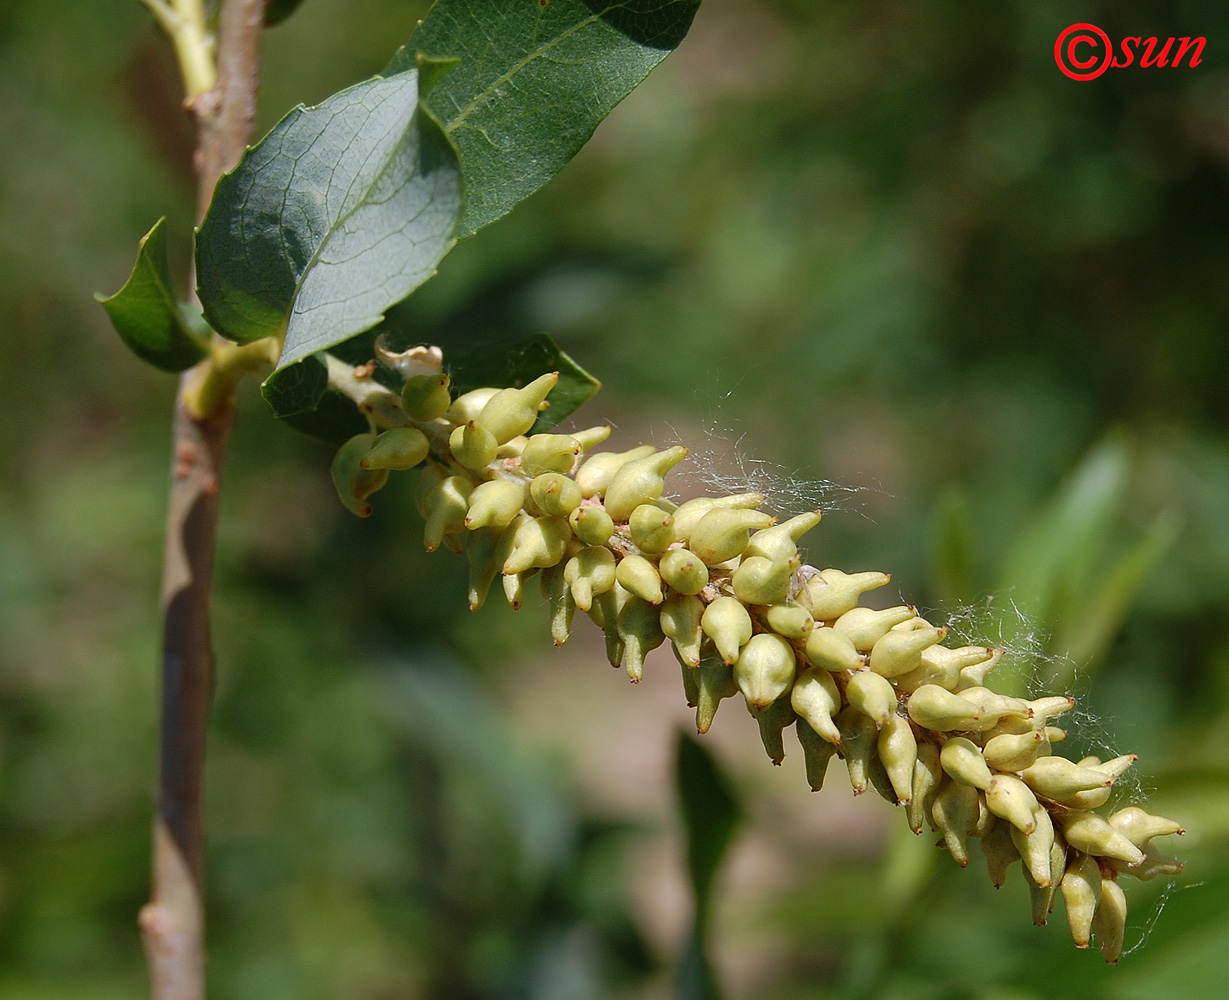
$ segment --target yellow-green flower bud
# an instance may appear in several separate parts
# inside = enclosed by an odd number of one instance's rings
[[[429,452],[429,444],[425,435],[418,428],[408,427],[391,428],[377,436],[372,447],[360,460],[360,465],[365,469],[403,470],[414,468],[424,460]]]
[[[1099,771],[1110,777],[1111,781],[1115,781],[1128,771],[1134,763],[1138,760],[1138,756],[1133,753],[1119,756],[1108,761],[1085,764],[1081,762],[1081,766],[1086,766],[1090,769]]]
[[[1127,903],[1124,892],[1117,882],[1108,878],[1103,878],[1101,885],[1101,898],[1094,915],[1093,926],[1102,955],[1107,963],[1117,965],[1120,957],[1124,939],[1127,910]]]
[[[917,745],[917,759],[914,765],[910,799],[906,808],[906,815],[910,829],[916,834],[920,834],[924,823],[930,818],[933,801],[943,776],[939,758],[940,754],[939,748],[929,741],[924,741]]]
[[[623,663],[632,682],[639,683],[643,676],[643,665],[646,654],[664,642],[665,638],[660,626],[658,610],[652,605],[633,595],[628,597],[619,610],[617,618],[617,628],[624,645]]]
[[[1136,866],[1130,866],[1120,860],[1110,859],[1110,866],[1120,873],[1127,874],[1142,881],[1148,881],[1158,876],[1171,877],[1178,875],[1185,869],[1185,863],[1175,858],[1162,855],[1154,848],[1150,848],[1146,851],[1144,861]]]
[[[621,467],[628,463],[654,454],[656,450],[652,445],[643,445],[621,453],[609,452],[601,452],[593,454],[579,468],[574,479],[580,487],[585,498],[599,496],[604,493]]]
[[[620,609],[626,601],[630,599],[630,595],[616,583],[611,589],[595,596],[595,600],[589,612],[590,617],[603,629],[606,655],[612,666],[617,667],[623,662],[624,652],[624,643],[617,626],[618,614]]]
[[[805,656],[812,665],[833,672],[861,669],[865,665],[864,659],[847,636],[831,627],[817,627],[812,630],[805,647]]]
[[[864,593],[887,584],[891,578],[889,574],[877,572],[866,572],[847,574],[832,567],[821,571],[810,578],[798,600],[807,606],[817,620],[828,621],[835,620],[858,606],[859,600]]]
[[[797,544],[802,536],[819,524],[822,516],[819,510],[791,517],[780,524],[757,531],[750,537],[745,556],[760,556],[773,561],[788,560],[797,554]]]
[[[576,431],[572,435],[581,446],[582,453],[587,452],[595,446],[605,441],[610,435],[612,429],[610,425],[600,425]]]
[[[793,649],[786,641],[770,633],[762,633],[752,636],[742,649],[734,665],[734,677],[750,709],[762,711],[790,690],[795,678],[796,661]]]
[[[985,678],[997,665],[1004,654],[1004,650],[999,648],[985,650],[989,655],[974,662],[962,666],[956,687],[957,691],[984,685]],[[972,647],[976,649],[980,651],[980,647]]]
[[[1048,745],[1044,731],[1032,730],[1022,734],[1000,734],[989,739],[983,749],[983,755],[988,765],[996,770],[1006,772],[1019,772],[1031,766],[1042,755],[1048,752]]]
[[[652,504],[642,504],[633,510],[629,519],[629,529],[632,540],[643,553],[656,554],[664,552],[675,540],[673,516]]]
[[[755,717],[758,724],[762,743],[769,758],[774,765],[780,765],[785,756],[783,736],[784,729],[793,724],[797,718],[787,698],[780,698],[763,709],[752,710],[751,714]]]
[[[687,548],[676,548],[665,552],[659,561],[658,568],[662,578],[668,585],[681,594],[688,595],[698,595],[709,582],[709,570],[702,560]]]
[[[1101,816],[1089,811],[1077,810],[1065,813],[1060,819],[1063,834],[1070,845],[1087,854],[1121,860],[1132,866],[1137,865],[1145,859],[1143,852]]]
[[[661,604],[664,599],[660,576],[655,565],[642,556],[631,554],[619,560],[616,570],[616,579],[628,592],[655,606]]]
[[[412,419],[420,421],[431,421],[443,416],[448,410],[451,404],[449,389],[450,377],[446,374],[426,374],[412,376],[405,381],[401,391],[401,407]]]
[[[931,810],[931,814],[948,850],[961,867],[967,867],[970,860],[968,845],[968,835],[977,821],[979,809],[979,792],[973,787],[949,780],[944,783],[935,797]]]
[[[733,574],[731,581],[736,597],[745,604],[766,605],[777,603],[788,598],[792,574],[800,564],[796,554],[790,561],[774,562],[764,557],[754,556],[743,559]]]
[[[424,542],[427,551],[434,551],[448,533],[459,532],[465,530],[465,518],[468,511],[469,497],[473,488],[469,480],[456,476],[448,476],[431,488],[424,500],[425,515]]]
[[[460,395],[452,402],[445,414],[445,418],[452,424],[461,425],[477,419],[488,401],[497,394],[500,390],[490,387],[483,387]]]
[[[477,422],[494,436],[497,442],[501,444],[519,435],[526,434],[536,422],[539,408],[558,381],[559,372],[551,372],[538,377],[523,388],[508,388],[497,391],[488,401],[477,418]]]
[[[1031,704],[1020,699],[1002,695],[983,687],[976,687],[957,691],[955,696],[970,703],[978,714],[978,718],[987,724],[981,727],[984,730],[1006,716],[1027,720],[1031,718]]]
[[[1039,807],[1034,814],[1034,829],[1026,834],[1016,825],[1008,821],[1011,837],[1022,859],[1028,878],[1039,887],[1048,887],[1061,877],[1061,871],[1052,871],[1051,864],[1053,849],[1056,839],[1056,832],[1049,813],[1046,809]]]
[[[847,636],[859,652],[870,652],[874,645],[896,625],[916,617],[915,609],[908,606],[900,606],[882,610],[874,610],[866,608],[856,607],[840,616],[834,623],[833,628]]]
[[[1068,735],[1067,731],[1058,727],[1052,726],[1046,726],[1040,730],[1044,735],[1045,739],[1050,743],[1056,743],[1064,741]]]
[[[569,585],[565,578],[563,565],[557,564],[544,569],[540,576],[540,586],[543,597],[547,600],[550,613],[550,628],[554,646],[563,646],[570,636],[571,626],[576,605]]]
[[[663,494],[665,474],[687,456],[687,448],[676,446],[623,464],[614,475],[606,489],[604,501],[607,512],[616,523],[626,521],[637,506],[654,501]]]
[[[882,727],[890,715],[894,714],[898,705],[896,692],[891,683],[882,676],[869,670],[863,669],[854,672],[848,679],[845,690],[845,696],[850,705],[873,721],[877,729]]]
[[[908,805],[912,796],[913,779],[918,753],[918,745],[909,722],[893,712],[884,723],[879,732],[877,747],[879,755],[895,794],[897,804]]]
[[[568,522],[579,539],[587,545],[604,546],[614,533],[614,522],[602,507],[594,505],[582,505],[573,510],[568,516]]]
[[[924,684],[936,684],[951,691],[955,691],[960,681],[962,668],[987,661],[992,658],[992,651],[985,647],[972,646],[950,649],[941,645],[933,645],[921,650],[920,665],[915,669],[896,678],[897,687],[904,692],[911,691]]]
[[[726,664],[732,664],[738,659],[740,650],[752,636],[753,628],[750,616],[746,609],[736,598],[723,596],[709,604],[703,614],[701,623],[704,633],[713,641]]]
[[[1144,849],[1154,837],[1184,833],[1183,827],[1177,822],[1148,813],[1140,807],[1131,806],[1119,810],[1109,817],[1108,822],[1138,848]]]
[[[992,774],[983,757],[981,749],[971,741],[962,737],[956,737],[948,740],[943,746],[940,755],[940,762],[944,770],[953,780],[976,788],[983,791],[989,788],[992,778]]]
[[[1035,795],[1022,781],[1010,775],[994,774],[984,792],[987,805],[994,814],[1010,822],[1025,834],[1033,832],[1037,823],[1035,815],[1039,807]]]
[[[548,472],[535,477],[530,484],[530,495],[539,509],[549,517],[568,518],[579,508],[582,499],[579,487],[565,475],[555,472]]]
[[[844,757],[854,795],[861,795],[867,790],[870,777],[869,772],[872,758],[876,755],[878,731],[873,721],[851,706],[847,706],[834,718],[841,737],[841,752]]]
[[[909,696],[908,711],[911,719],[921,727],[943,732],[959,730],[976,731],[986,728],[975,707],[967,701],[937,685],[922,685]]]
[[[366,501],[369,496],[385,485],[388,478],[388,469],[368,469],[361,466],[361,461],[375,443],[376,434],[360,434],[352,437],[340,446],[333,460],[331,470],[332,478],[339,497],[346,508],[359,517],[369,517],[373,507]]]
[[[1088,949],[1094,916],[1101,899],[1101,886],[1102,878],[1099,866],[1093,858],[1078,852],[1075,858],[1069,865],[1061,881],[1061,891],[1073,940],[1077,948]]]
[[[661,606],[660,622],[663,633],[672,641],[677,656],[687,667],[697,667],[700,661],[700,649],[703,636],[700,624],[704,609],[703,602],[696,596],[672,592]]]
[[[521,522],[514,536],[512,550],[503,568],[504,574],[519,574],[535,568],[543,568],[555,565],[563,559],[571,533],[566,521],[556,518],[540,517]]]
[[[534,574],[537,570],[532,570],[520,573],[504,573],[500,579],[507,603],[515,611],[519,611],[524,601],[524,585],[526,580]]]
[[[1050,719],[1066,712],[1075,706],[1075,699],[1067,696],[1050,696],[1030,701],[1025,703],[1029,710],[1029,717],[1033,719],[1034,727],[1042,726]],[[961,692],[962,696],[967,692]]]
[[[806,640],[815,627],[814,619],[802,605],[794,601],[788,600],[767,606],[764,620],[773,631],[787,639],[796,640]]]
[[[520,458],[528,441],[525,436],[517,436],[504,443],[499,445],[496,454],[496,459],[503,459]]]
[[[923,651],[941,641],[947,630],[943,628],[924,627],[911,630],[901,630],[891,629],[875,642],[870,651],[869,658],[870,669],[886,677],[898,677],[921,668]]]
[[[614,555],[605,546],[592,546],[584,549],[568,560],[564,568],[564,577],[571,589],[576,606],[587,613],[591,608],[595,597],[613,589],[616,581],[616,564]]]
[[[674,512],[676,533],[678,538],[684,540],[689,539],[692,532],[703,516],[714,509],[752,509],[759,506],[765,499],[765,495],[758,493],[745,493],[716,497],[706,497],[694,498],[685,502]]]
[[[802,749],[807,779],[812,791],[818,791],[822,789],[829,763],[837,751],[836,746],[816,733],[805,720],[798,718],[795,725],[797,738]]]
[[[872,752],[867,761],[866,774],[869,784],[880,796],[883,800],[894,806],[899,804],[895,790],[882,760],[877,753]]]
[[[1010,866],[1020,860],[1020,855],[1012,840],[1010,831],[1014,829],[1009,823],[995,821],[983,837],[981,843],[991,881],[996,888],[1001,888],[1005,883]]]
[[[529,437],[521,454],[521,471],[527,476],[533,477],[549,472],[564,474],[570,473],[581,450],[581,444],[572,435],[541,433]]]
[[[704,734],[709,730],[721,700],[734,696],[740,692],[733,676],[733,669],[712,649],[702,652],[700,664],[696,669],[699,694],[697,702],[696,725],[699,733]]]
[[[468,511],[464,519],[465,528],[472,530],[484,527],[502,527],[511,523],[521,511],[524,503],[524,489],[522,485],[508,480],[497,479],[482,483],[475,487],[469,497]]]
[[[841,706],[842,702],[840,693],[830,674],[823,670],[808,668],[798,673],[790,693],[790,702],[794,710],[809,726],[813,731],[825,740],[835,745],[841,744],[841,735],[833,717]]]
[[[1099,771],[1081,767],[1066,758],[1055,756],[1040,757],[1019,775],[1036,794],[1062,802],[1076,793],[1110,786],[1113,780]]]
[[[472,612],[478,610],[484,603],[491,584],[499,573],[507,556],[507,551],[501,551],[500,540],[507,534],[510,538],[514,529],[500,527],[478,528],[469,534],[465,548],[469,566],[469,607]]]
[[[454,429],[449,436],[449,446],[455,460],[466,468],[476,470],[484,469],[495,459],[498,447],[495,437],[487,430],[475,421],[471,421]]]
[[[715,507],[703,515],[692,529],[689,536],[688,547],[708,565],[717,565],[742,554],[748,546],[750,529],[769,526],[775,522],[775,518],[763,512],[751,509]]]

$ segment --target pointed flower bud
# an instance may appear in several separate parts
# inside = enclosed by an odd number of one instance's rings
[[[663,633],[671,640],[680,661],[689,667],[697,667],[700,661],[700,649],[703,636],[700,623],[704,609],[703,602],[696,596],[672,592],[661,606],[660,623]]]
[[[1102,878],[1099,867],[1093,858],[1083,853],[1077,853],[1075,858],[1069,865],[1061,881],[1061,891],[1073,940],[1077,948],[1088,949],[1094,916],[1101,899],[1101,884]]]
[[[1093,926],[1102,955],[1107,963],[1117,965],[1120,957],[1124,939],[1127,910],[1127,902],[1121,886],[1114,880],[1103,878],[1101,885],[1101,899],[1094,916]]]
[[[1061,802],[1076,793],[1110,786],[1113,782],[1107,775],[1095,770],[1081,767],[1063,757],[1048,756],[1040,758],[1029,767],[1021,772],[1021,777],[1035,793]]]
[[[940,764],[940,751],[936,745],[928,741],[923,741],[917,745],[917,759],[914,765],[910,800],[907,805],[906,815],[910,829],[916,834],[920,834],[924,823],[930,819],[930,809],[943,776]]]
[[[948,740],[943,746],[940,755],[940,762],[944,770],[953,780],[984,791],[990,787],[992,774],[983,757],[981,750],[971,741],[962,737],[956,737]]]
[[[898,705],[896,692],[891,683],[882,676],[870,670],[857,670],[850,676],[845,689],[845,696],[850,705],[873,721],[877,729],[882,727],[890,715],[894,714]]]
[[[942,732],[961,730],[978,731],[982,728],[982,721],[975,707],[966,700],[936,685],[922,685],[909,696],[908,711],[911,719],[921,727]]]
[[[796,734],[803,753],[805,767],[808,783],[813,791],[818,791],[822,788],[830,760],[837,752],[836,746],[816,733],[804,719],[798,718],[796,725]]]
[[[992,883],[997,888],[1001,888],[1005,883],[1010,866],[1020,860],[1020,855],[1011,837],[1011,831],[1015,829],[1011,824],[997,820],[982,838],[982,848]]]
[[[568,516],[568,522],[578,538],[587,545],[604,546],[614,533],[614,522],[602,507],[594,505],[583,505],[574,509]]]
[[[418,428],[408,427],[391,428],[377,436],[372,447],[364,454],[359,464],[365,469],[378,469],[401,470],[414,468],[426,459],[429,449],[429,444],[425,435]]]
[[[588,612],[593,605],[594,598],[613,589],[616,581],[616,563],[614,555],[605,546],[593,546],[583,549],[566,562],[564,569],[564,578],[570,587],[577,607]]]
[[[702,497],[689,500],[684,503],[674,512],[676,533],[679,539],[687,540],[702,517],[713,509],[755,509],[765,500],[765,495],[758,493],[744,493],[718,497]]]
[[[796,640],[806,640],[814,629],[815,623],[809,612],[800,604],[794,601],[786,600],[766,607],[765,621],[773,631],[787,639]]]
[[[861,669],[864,665],[864,659],[847,636],[831,627],[815,627],[808,638],[805,649],[805,657],[814,666],[834,672]]]
[[[712,602],[704,611],[701,622],[704,633],[713,641],[726,664],[732,664],[738,659],[740,650],[752,636],[753,628],[750,616],[745,607],[733,597],[723,596]]]
[[[874,645],[896,625],[916,617],[915,609],[906,605],[882,610],[857,607],[847,612],[835,621],[833,627],[848,637],[859,652],[870,652]]]
[[[891,578],[889,574],[877,572],[865,572],[849,574],[829,567],[810,577],[799,600],[807,606],[817,620],[832,621],[857,607],[860,599],[864,593],[887,584]]]
[[[661,578],[654,564],[642,556],[632,554],[626,556],[619,561],[616,570],[616,579],[628,592],[655,606],[661,604],[664,599]]]
[[[333,460],[331,470],[333,482],[339,497],[346,508],[359,517],[369,517],[373,509],[366,499],[386,484],[388,477],[388,469],[368,469],[361,466],[361,461],[372,448],[376,440],[376,434],[360,434],[352,437],[340,446]]]
[[[1001,734],[993,737],[987,741],[983,749],[984,758],[989,766],[997,770],[1007,772],[1018,772],[1030,767],[1042,754],[1049,752],[1044,730],[1031,730],[1022,734]]]
[[[941,788],[936,796],[931,810],[934,821],[944,839],[945,845],[956,861],[963,867],[967,867],[970,860],[968,845],[968,835],[977,821],[979,792],[973,787],[949,780]]]
[[[914,770],[917,759],[917,742],[908,720],[893,712],[885,721],[879,733],[877,746],[879,757],[883,764],[894,792],[897,804],[907,805],[911,801]]]
[[[610,425],[602,425],[575,431],[572,435],[581,446],[582,453],[587,452],[597,445],[603,442],[610,436],[612,429]]]
[[[1130,806],[1119,810],[1109,817],[1108,822],[1138,848],[1144,849],[1154,837],[1176,834],[1180,835],[1184,833],[1183,827],[1174,821],[1148,813],[1140,807]]]
[[[570,636],[571,627],[576,604],[568,584],[564,576],[564,566],[557,564],[544,569],[540,576],[540,586],[543,597],[547,601],[550,612],[550,628],[554,646],[563,646]]]
[[[915,670],[921,666],[923,652],[941,641],[946,634],[946,628],[924,627],[906,631],[893,629],[888,631],[874,643],[870,651],[869,660],[870,669],[886,677],[897,677]]]
[[[525,475],[533,477],[550,472],[563,474],[570,473],[581,451],[581,444],[572,435],[541,433],[529,437],[521,454],[521,470]]]
[[[734,572],[731,581],[736,597],[745,604],[764,605],[777,603],[788,598],[792,573],[801,565],[796,554],[790,561],[775,562],[760,556],[745,557]]]
[[[749,533],[752,528],[762,528],[772,524],[776,520],[772,516],[756,510],[739,508],[714,508],[704,515],[690,532],[688,547],[709,565],[717,565],[742,554],[749,544]]]
[[[574,481],[562,474],[555,472],[548,472],[535,477],[530,484],[530,495],[542,513],[552,517],[568,518],[580,506],[582,499],[580,490]]]
[[[870,770],[872,761],[877,755],[877,742],[878,730],[872,720],[851,706],[847,706],[834,717],[841,737],[841,752],[844,757],[854,795],[862,795],[871,783]]]
[[[480,484],[470,493],[468,511],[464,519],[464,527],[471,530],[483,527],[502,527],[511,523],[521,511],[524,503],[524,487],[518,483],[497,478]]]
[[[764,709],[790,690],[795,680],[796,660],[793,648],[782,638],[770,633],[761,633],[752,636],[742,649],[734,666],[734,677],[750,708],[760,710]]]
[[[633,510],[629,519],[629,530],[632,540],[643,553],[652,555],[664,552],[675,540],[674,517],[653,504],[642,504]]]
[[[477,418],[488,401],[501,390],[494,388],[479,388],[458,396],[449,407],[445,414],[445,418],[452,424],[461,425]]]
[[[1010,775],[994,774],[985,791],[985,798],[988,808],[996,815],[1010,822],[1025,834],[1031,833],[1036,828],[1037,822],[1035,815],[1039,807],[1035,795],[1022,781]]]
[[[699,733],[704,734],[709,730],[720,702],[739,693],[739,688],[734,679],[732,666],[724,662],[714,650],[710,648],[702,653],[700,664],[696,669],[699,694],[697,702],[696,725]]]
[[[475,421],[471,421],[454,429],[449,436],[449,447],[456,461],[467,469],[478,470],[486,468],[495,458],[498,448],[497,440],[490,432]]]
[[[623,664],[632,683],[639,683],[643,676],[644,660],[647,654],[666,640],[660,626],[658,610],[652,605],[635,596],[630,596],[619,610],[617,618],[617,631],[624,644]]]
[[[424,542],[427,551],[434,551],[448,533],[464,531],[465,527],[465,518],[468,512],[469,499],[473,486],[468,480],[458,476],[448,476],[431,488],[424,500],[425,515]]]
[[[620,468],[627,463],[652,455],[656,450],[652,445],[643,445],[621,453],[609,452],[595,453],[586,460],[577,471],[575,479],[585,498],[599,496],[604,493]]]
[[[503,568],[504,574],[519,574],[535,568],[543,568],[554,565],[562,560],[571,534],[567,522],[561,519],[546,517],[539,517],[522,522],[515,533],[512,550]]]
[[[1129,865],[1136,865],[1143,861],[1144,853],[1102,817],[1090,811],[1075,810],[1067,813],[1060,818],[1061,828],[1067,842],[1078,850],[1091,855],[1122,860]]]
[[[1053,849],[1056,839],[1056,833],[1049,812],[1043,808],[1038,808],[1033,817],[1035,825],[1031,832],[1025,833],[1015,824],[1008,821],[1011,837],[1023,861],[1026,872],[1031,882],[1040,887],[1049,887],[1062,874],[1058,871],[1052,871],[1051,864]]]
[[[687,456],[687,448],[677,446],[628,462],[620,467],[610,482],[605,494],[605,508],[616,523],[626,521],[637,506],[658,499],[664,490],[664,475]]]
[[[825,740],[835,745],[841,744],[841,735],[833,717],[841,705],[841,695],[830,674],[823,670],[810,668],[798,674],[790,694],[792,708],[809,726],[813,731]]]
[[[477,422],[501,444],[518,435],[526,434],[536,421],[540,406],[558,381],[559,372],[551,372],[538,377],[523,388],[509,388],[500,390],[490,397],[477,418]]]
[[[709,570],[702,560],[687,548],[676,548],[668,551],[661,557],[658,568],[663,580],[680,594],[695,595],[699,594],[709,582]]]
[[[797,718],[787,698],[779,698],[763,709],[753,709],[751,713],[758,723],[762,743],[769,758],[774,765],[780,765],[785,756],[783,736],[784,729],[796,722]]]
[[[774,526],[761,529],[751,536],[745,554],[749,556],[761,556],[773,561],[788,560],[797,554],[797,542],[809,531],[819,524],[822,516],[821,512],[817,510],[790,518]]]
[[[412,419],[420,421],[431,421],[443,416],[452,404],[449,391],[450,377],[442,373],[411,376],[404,382],[401,393],[401,407]]]

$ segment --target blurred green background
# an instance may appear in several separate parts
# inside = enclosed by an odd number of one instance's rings
[[[457,250],[395,320],[419,340],[442,343],[547,330],[606,384],[580,418],[616,423],[614,442],[693,445],[678,488],[766,483],[778,510],[829,509],[809,548],[813,563],[893,571],[892,593],[1013,652],[1007,683],[1044,684],[1082,698],[1071,741],[1078,749],[1140,752],[1138,793],[1186,823],[1187,871],[1163,903],[1160,884],[1132,884],[1128,945],[1145,942],[1115,970],[1072,948],[1060,906],[1047,929],[1032,927],[1023,879],[995,892],[978,860],[963,872],[883,802],[853,800],[837,766],[819,796],[807,792],[797,751],[777,770],[762,755],[753,721],[731,701],[706,739],[733,776],[749,818],[718,884],[712,955],[730,998],[1130,998],[1219,996],[1229,932],[1229,150],[1229,6],[1190,2],[705,0],[690,36],[546,190]],[[597,631],[582,620],[564,651],[551,649],[541,606],[465,612],[464,562],[446,552],[423,555],[408,481],[389,486],[367,523],[348,517],[330,491],[328,449],[277,425],[246,384],[225,485],[215,609],[219,675],[210,750],[208,876],[212,994],[217,1000],[669,997],[690,911],[671,779],[676,733],[689,725],[673,658],[659,652],[639,689],[605,666]],[[168,47],[137,0],[2,0],[0,21],[0,1000],[141,998],[146,982],[134,915],[145,898],[156,719],[156,610],[173,381],[128,356],[90,296],[123,283],[139,236],[167,213],[185,273],[192,206],[191,132]],[[312,0],[267,38],[260,126],[378,70],[426,8],[408,0]],[[1089,84],[1068,81],[1052,61],[1055,35],[1081,19],[1122,35],[1207,36],[1201,67],[1112,71]]]

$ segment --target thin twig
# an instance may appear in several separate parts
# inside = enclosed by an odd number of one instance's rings
[[[153,892],[139,919],[149,963],[153,1000],[205,1000],[205,975],[203,865],[203,779],[206,733],[213,677],[209,606],[216,537],[220,477],[233,411],[232,399],[224,398],[212,413],[196,417],[184,404],[184,391],[195,379],[191,370],[181,378],[173,428],[173,456],[162,586],[163,639],[161,748],[153,849]],[[198,121],[198,218],[204,215],[219,175],[239,161],[250,133],[255,109],[264,0],[225,0],[220,12],[216,87],[190,102]]]

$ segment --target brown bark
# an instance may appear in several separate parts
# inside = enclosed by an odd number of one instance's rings
[[[205,970],[203,866],[203,799],[206,732],[213,684],[213,665],[209,613],[219,500],[219,484],[234,407],[228,398],[214,413],[196,417],[183,402],[194,372],[182,375],[176,400],[173,428],[173,453],[162,586],[162,712],[157,801],[153,838],[153,882],[151,899],[139,915],[155,1000],[205,1000]],[[250,134],[255,111],[264,0],[224,0],[219,16],[217,86],[191,105],[197,120],[198,219],[206,211],[219,176],[238,162]]]

